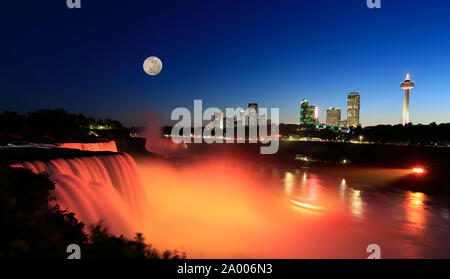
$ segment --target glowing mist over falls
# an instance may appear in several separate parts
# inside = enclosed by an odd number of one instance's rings
[[[250,176],[238,167],[223,172],[223,167],[207,163],[178,167],[160,162],[145,163],[138,169],[133,159],[127,154],[116,154],[65,159],[56,159],[45,162],[41,161],[25,162],[12,165],[29,169],[35,173],[48,173],[55,186],[53,194],[56,203],[74,213],[78,219],[88,225],[94,225],[100,221],[114,234],[133,238],[137,232],[142,232],[151,243],[162,249],[176,249],[187,253],[189,257],[199,258],[210,257],[224,258],[229,257],[293,257],[297,252],[286,252],[286,240],[279,239],[281,230],[285,230],[289,214],[284,210],[289,208],[283,201],[266,191],[261,181]]]

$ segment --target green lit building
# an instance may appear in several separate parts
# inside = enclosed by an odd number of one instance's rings
[[[300,125],[314,125],[318,123],[318,108],[315,106],[311,106],[309,105],[309,101],[307,99],[303,99],[300,103],[301,107],[300,108]]]

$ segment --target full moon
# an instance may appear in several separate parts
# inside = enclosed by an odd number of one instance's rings
[[[161,60],[158,57],[152,56],[150,57],[149,57],[144,61],[143,66],[144,71],[149,75],[153,76],[158,74],[161,72],[162,68],[162,64]]]

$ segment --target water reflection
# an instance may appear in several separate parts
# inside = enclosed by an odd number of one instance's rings
[[[300,170],[295,170],[295,174],[292,172],[288,171],[284,173],[283,184],[284,182],[284,191],[287,196],[292,196],[297,194],[299,195],[303,195],[315,197],[317,196],[317,191],[318,191],[317,187],[312,184],[308,187],[308,180],[306,171],[301,176],[301,181],[299,178],[300,174]],[[300,185],[300,187],[297,186]],[[313,199],[315,198],[310,198]]]
[[[406,223],[406,229],[410,234],[417,235],[421,234],[426,228],[426,216],[427,212],[425,203],[426,199],[426,195],[422,193],[418,192],[414,193],[409,191],[406,198],[405,205],[406,214],[405,214],[407,222]]]
[[[449,210],[447,208],[443,208],[442,211],[442,217],[446,219],[450,219],[449,214]]]
[[[152,207],[148,212],[156,214],[158,225],[152,224],[152,228],[166,228],[156,233],[152,232],[152,237],[160,247],[178,248],[189,243],[196,249],[200,247],[211,257],[228,257],[237,255],[256,258],[367,258],[366,248],[369,243],[377,243],[383,248],[382,256],[388,258],[421,257],[450,257],[450,221],[443,216],[448,216],[448,210],[443,210],[436,199],[421,193],[382,190],[373,185],[374,177],[379,181],[388,175],[381,169],[348,170],[339,169],[288,166],[256,165],[254,170],[246,165],[242,173],[242,167],[235,167],[236,171],[229,170],[233,165],[218,170],[213,163],[203,167],[189,167],[181,171],[159,166],[150,166],[142,170],[142,174],[150,184],[149,200]],[[159,183],[167,187],[159,187],[154,179],[159,176]]]
[[[352,189],[351,196],[351,211],[353,215],[358,217],[362,217],[363,209],[363,202],[361,196],[361,191]]]
[[[286,172],[285,174],[284,181],[284,186],[285,194],[289,196],[290,196],[293,194],[295,179],[295,175],[290,172]]]
[[[295,201],[301,203],[307,204],[307,207],[330,208],[334,204],[340,205],[338,209],[344,211],[343,213],[359,219],[367,218],[381,213],[374,211],[390,212],[385,217],[397,222],[405,224],[407,232],[412,235],[416,235],[426,229],[426,225],[427,211],[426,206],[427,196],[423,193],[404,192],[404,194],[396,197],[387,195],[388,203],[381,203],[381,201],[373,198],[374,190],[369,193],[359,187],[362,185],[355,185],[345,178],[337,181],[333,178],[297,169],[278,173],[285,175],[282,179],[284,187],[284,193]],[[443,209],[439,209],[441,218],[448,220],[449,216],[447,207]],[[392,214],[392,212],[397,212],[400,214]]]
[[[340,186],[340,196],[341,202],[344,202],[345,200],[346,191],[347,187],[347,184],[345,179],[342,179]]]
[[[330,187],[329,181],[324,181],[322,177],[313,173],[308,174],[307,172],[296,169],[295,171],[285,171],[282,179],[284,187],[284,193],[292,199],[291,201],[294,205],[312,209],[326,209],[325,205],[329,201],[325,201],[330,194],[332,195],[332,200],[337,198],[341,205],[347,206],[345,204],[348,195],[350,204],[347,205],[351,208],[350,214],[357,217],[362,217],[363,209],[363,202],[360,190],[351,189],[351,192],[346,191],[348,187],[346,179],[342,179],[339,186],[339,197],[334,197]],[[332,204],[335,201],[331,201]]]
[[[361,232],[369,242],[382,236],[387,242],[382,244],[388,247],[399,246],[392,254],[408,257],[421,257],[428,253],[434,255],[437,248],[445,255],[447,250],[439,245],[449,246],[450,240],[450,224],[449,215],[450,202],[418,192],[398,191],[394,189],[386,191],[383,187],[377,188],[379,184],[370,184],[374,175],[366,176],[360,173],[355,176],[352,172],[340,173],[336,172],[331,175],[327,173],[320,173],[313,169],[291,169],[287,171],[280,171],[277,177],[284,187],[284,194],[288,196],[291,206],[299,216],[311,216],[318,219],[333,220],[333,216],[337,216],[346,222],[359,221],[355,223],[346,223],[347,232],[349,235]],[[337,175],[345,175],[345,178],[336,179]],[[366,171],[375,173],[375,169]],[[341,224],[336,222],[333,226]]]

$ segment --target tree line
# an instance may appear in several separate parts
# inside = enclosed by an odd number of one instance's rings
[[[48,110],[39,110],[25,114],[20,114],[16,112],[3,112],[0,116],[0,142],[17,141],[23,140],[30,141],[46,142],[57,141],[85,141],[98,139],[103,137],[108,138],[122,138],[128,136],[128,129],[124,127],[119,121],[109,119],[103,120],[98,120],[91,117],[87,117],[82,114],[71,114],[62,109]]]

